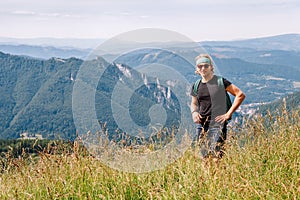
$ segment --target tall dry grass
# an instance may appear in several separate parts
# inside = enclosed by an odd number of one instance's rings
[[[104,165],[97,160],[80,149],[76,141],[71,148],[59,149],[59,153],[40,152],[39,159],[24,155],[16,159],[9,156],[9,152],[1,161],[6,163],[2,168],[2,172],[0,176],[0,199],[7,199],[300,199],[300,122],[299,111],[289,112],[283,110],[277,115],[258,116],[257,118],[246,121],[243,126],[230,131],[226,147],[226,154],[218,164],[212,161],[205,167],[199,158],[197,148],[191,148],[178,160],[164,169],[142,174],[127,173],[114,170]]]

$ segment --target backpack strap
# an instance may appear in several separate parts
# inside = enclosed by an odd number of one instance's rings
[[[198,87],[199,87],[201,80],[201,78],[199,79],[194,83],[193,93],[196,97],[197,95]]]
[[[224,86],[223,79],[223,77],[221,76],[217,76],[218,80],[218,85],[219,87]]]

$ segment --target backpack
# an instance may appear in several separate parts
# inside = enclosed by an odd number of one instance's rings
[[[229,94],[228,95],[227,91],[225,91],[226,99],[226,112],[231,108],[232,104]],[[198,89],[198,88],[201,81],[201,78],[197,80],[194,85],[193,92],[196,97]],[[223,78],[224,77],[218,76],[217,75],[218,81],[217,80],[218,84],[218,87],[221,88],[221,87],[225,89],[224,87]]]

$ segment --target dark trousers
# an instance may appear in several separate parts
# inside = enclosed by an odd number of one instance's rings
[[[202,157],[206,157],[210,155],[214,157],[222,157],[223,152],[222,149],[224,143],[226,139],[227,131],[227,123],[221,124],[216,123],[212,124],[207,123],[203,125],[201,124],[197,124],[197,141],[200,147],[200,152]]]

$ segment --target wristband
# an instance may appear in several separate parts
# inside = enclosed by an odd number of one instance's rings
[[[190,113],[193,114],[194,112],[198,112],[198,110],[194,110]]]

